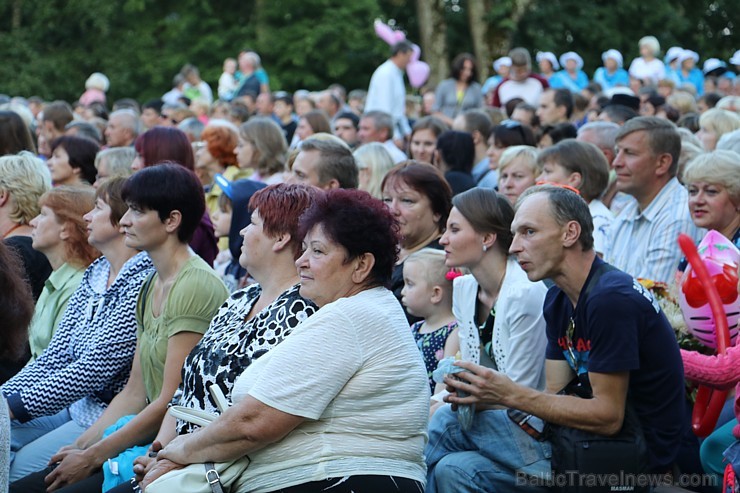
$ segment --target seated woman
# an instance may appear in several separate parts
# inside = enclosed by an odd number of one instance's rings
[[[98,144],[87,138],[71,136],[62,136],[51,142],[52,156],[47,160],[47,165],[50,171],[52,182],[55,186],[62,185],[81,185],[86,184],[90,185],[96,181],[95,157],[99,150]]]
[[[489,159],[489,166],[495,173],[495,181],[498,182],[499,172],[499,161],[503,152],[509,147],[525,145],[528,146],[536,146],[536,140],[531,127],[516,120],[504,120],[500,124],[493,127],[488,140],[488,149],[486,154]],[[536,113],[533,117],[536,118]]]
[[[84,490],[94,488],[99,491],[103,483],[102,464],[128,448],[151,440],[157,431],[175,391],[181,382],[181,371],[185,358],[201,338],[216,312],[228,295],[226,288],[212,269],[188,247],[188,242],[205,209],[205,202],[198,179],[194,173],[176,164],[164,164],[140,171],[123,184],[122,196],[129,208],[120,221],[128,247],[147,252],[157,270],[144,284],[136,309],[138,339],[131,374],[123,390],[115,397],[101,417],[71,445],[63,448],[50,459],[58,465],[29,476],[13,484],[11,491],[31,491],[44,486],[44,477],[52,489],[77,483],[96,471],[95,475],[79,486]],[[110,436],[102,438],[104,429],[126,415],[137,415]]]
[[[434,116],[428,116],[422,118],[415,122],[409,141],[409,148],[408,150],[410,159],[425,163],[432,164],[433,162],[438,137],[445,131],[449,130],[449,126],[445,122]]]
[[[294,264],[300,253],[298,219],[320,192],[313,187],[281,184],[264,188],[253,195],[249,204],[252,211],[251,223],[241,232],[244,238],[240,261],[258,283],[235,292],[218,311],[203,337],[186,359],[182,371],[183,378],[174,403],[214,414],[219,412],[207,388],[217,385],[226,396],[230,396],[234,382],[241,372],[256,360],[280,344],[300,322],[314,314],[316,306],[299,294],[299,277]],[[151,449],[153,453],[170,442],[179,433],[189,433],[199,428],[184,421],[178,421],[168,413],[164,419]],[[135,469],[139,474],[155,463],[152,457],[139,457]],[[132,491],[135,481],[113,488],[115,492]]]
[[[165,162],[174,162],[190,170],[194,170],[194,158],[191,145],[185,133],[175,127],[163,127],[157,126],[140,135],[136,140],[134,144],[137,153],[137,157],[131,167],[136,171]],[[209,264],[213,266],[213,262],[218,254],[218,248],[212,223],[206,210],[203,215],[190,243],[191,248]]]
[[[3,336],[0,340],[0,357],[12,359],[25,352],[26,330],[33,315],[33,301],[29,285],[24,281],[22,267],[17,259],[9,248],[0,242],[0,285],[5,287],[0,298],[0,325],[3,329]],[[7,406],[4,399],[0,399],[0,491],[7,491],[10,456],[10,423]]]
[[[396,165],[385,177],[382,183],[383,201],[398,221],[400,237],[400,251],[396,265],[393,270],[390,288],[400,302],[402,297],[401,292],[404,286],[403,275],[404,261],[409,255],[426,247],[439,248],[438,240],[442,233],[451,207],[451,188],[439,170],[430,164],[410,160]],[[422,319],[406,313],[410,324]]]
[[[54,188],[42,196],[39,201],[41,212],[29,223],[32,228],[33,248],[46,256],[53,270],[37,302],[33,320],[29,330],[29,340],[31,352],[31,362],[37,359],[48,345],[65,312],[69,300],[80,284],[85,270],[101,253],[87,242],[87,226],[82,216],[94,207],[95,199],[94,190],[90,187],[77,187],[61,186]]]
[[[5,197],[0,202],[0,234],[5,245],[9,247],[21,258],[25,276],[31,286],[34,302],[39,298],[45,282],[51,273],[52,269],[45,256],[32,248],[32,242],[30,221],[39,214],[40,208],[38,202],[41,196],[52,187],[48,169],[43,162],[29,152],[23,151],[17,155],[0,156],[0,196]],[[4,381],[18,370],[8,375],[0,371],[0,381]]]
[[[520,384],[541,390],[545,387],[544,373],[546,340],[545,322],[542,309],[547,289],[543,282],[531,282],[516,260],[508,255],[513,236],[511,230],[514,211],[506,198],[489,189],[475,188],[454,198],[446,230],[440,241],[447,256],[446,264],[450,267],[468,267],[472,274],[456,278],[453,285],[453,312],[459,324],[458,334],[463,359],[494,368]],[[486,463],[490,466],[491,462],[471,452],[453,451],[444,457],[440,457],[435,440],[451,429],[456,433],[462,433],[456,414],[449,406],[443,406],[435,412],[429,425],[430,440],[427,449],[427,459],[430,472],[427,491],[448,491],[441,486],[446,475],[455,474],[455,462],[461,460]],[[475,425],[484,421],[474,420],[470,434],[482,431]]]
[[[70,299],[66,310],[46,350],[33,364],[27,366],[0,388],[8,402],[11,418],[15,419],[12,425],[12,450],[15,459],[11,467],[12,481],[45,467],[51,457],[60,447],[73,442],[100,417],[113,398],[124,386],[128,379],[136,345],[136,303],[141,286],[153,269],[148,255],[127,246],[119,222],[127,208],[121,196],[122,179],[106,181],[97,191],[95,208],[84,216],[89,233],[88,242],[104,254],[86,270],[80,285]]]
[[[236,155],[239,168],[244,169],[254,169],[255,173],[251,179],[270,185],[282,182],[285,169],[286,154],[288,145],[286,141],[285,135],[279,125],[269,118],[253,118],[240,126],[238,143],[234,151]]]
[[[537,158],[538,164],[543,169],[537,180],[569,186],[578,190],[583,199],[588,203],[594,226],[594,249],[598,255],[603,256],[609,241],[608,232],[613,216],[612,212],[601,202],[600,198],[607,188],[609,179],[609,165],[604,155],[599,148],[590,143],[577,141],[572,139],[566,139],[551,147],[545,149],[540,152]]]
[[[382,195],[381,185],[385,175],[393,168],[394,163],[392,158],[383,144],[376,142],[371,142],[363,145],[353,152],[354,157],[359,171],[359,189],[366,191],[375,197],[381,199]]]
[[[509,200],[512,206],[516,205],[519,196],[528,188],[536,184],[536,178],[541,174],[542,170],[537,160],[538,150],[534,147],[522,145],[508,147],[502,154],[499,160],[499,182],[498,191]]]
[[[717,144],[720,138],[724,135],[740,128],[740,116],[734,112],[713,108],[701,114],[699,121],[699,131],[695,134],[700,140],[705,150],[709,152],[715,150]]]
[[[128,147],[116,147],[102,150],[97,153],[94,164],[97,171],[96,179],[92,187],[97,188],[105,179],[116,177],[129,177],[133,172],[132,165],[136,155],[135,149]]]
[[[425,471],[421,452],[425,441],[429,391],[426,373],[398,302],[387,288],[396,257],[398,240],[394,218],[382,204],[363,191],[335,189],[318,198],[301,220],[301,230],[305,232],[304,253],[296,262],[301,278],[301,293],[322,307],[316,315],[301,324],[282,344],[252,364],[238,379],[233,392],[234,406],[197,433],[183,434],[158,453],[157,463],[144,480],[145,486],[168,470],[210,460],[232,460],[248,455],[251,461],[246,473],[237,482],[235,491],[347,492],[354,491],[418,492],[423,489]],[[322,385],[316,385],[316,375],[321,375]]]

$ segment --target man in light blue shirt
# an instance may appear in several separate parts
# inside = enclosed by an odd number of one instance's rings
[[[628,204],[613,221],[610,234],[611,244],[604,255],[607,262],[637,278],[646,278],[654,281],[669,282],[674,278],[677,266],[682,254],[677,243],[678,235],[685,232],[697,242],[705,233],[694,225],[688,212],[688,193],[676,178],[681,141],[675,126],[669,121],[653,117],[637,117],[626,122],[617,136],[617,154],[612,164],[617,176],[617,189],[634,197],[635,201]]]

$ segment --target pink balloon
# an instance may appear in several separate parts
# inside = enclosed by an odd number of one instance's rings
[[[411,58],[411,62],[415,62],[419,61],[420,57],[421,51],[420,47],[416,44],[412,44],[413,49],[413,53]]]
[[[430,68],[428,64],[424,62],[420,61],[416,61],[408,64],[407,69],[407,74],[412,87],[416,88],[420,88],[428,79],[430,74]]]
[[[404,41],[406,38],[405,33],[401,31],[394,31],[395,39],[396,44],[397,42]]]
[[[396,32],[391,28],[380,20],[376,20],[374,23],[375,32],[377,36],[388,44],[392,46],[396,43]]]

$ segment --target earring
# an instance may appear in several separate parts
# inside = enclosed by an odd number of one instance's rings
[[[483,249],[484,254],[487,250],[487,247],[484,243],[483,248]]]

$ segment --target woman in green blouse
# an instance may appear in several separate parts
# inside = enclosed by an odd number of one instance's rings
[[[219,307],[228,296],[228,291],[211,267],[190,249],[188,244],[205,210],[205,200],[201,185],[193,172],[177,164],[163,164],[142,170],[131,177],[123,185],[122,196],[129,208],[120,221],[126,246],[148,252],[157,271],[143,285],[137,306],[138,340],[130,377],[124,389],[113,400],[99,420],[73,444],[62,449],[50,461],[58,464],[53,470],[45,469],[47,486],[52,490],[84,480],[96,482],[98,491],[102,482],[101,465],[129,448],[153,440],[167,407],[180,383],[184,359],[201,338]],[[127,414],[136,416],[113,433],[102,439],[103,430]]]

